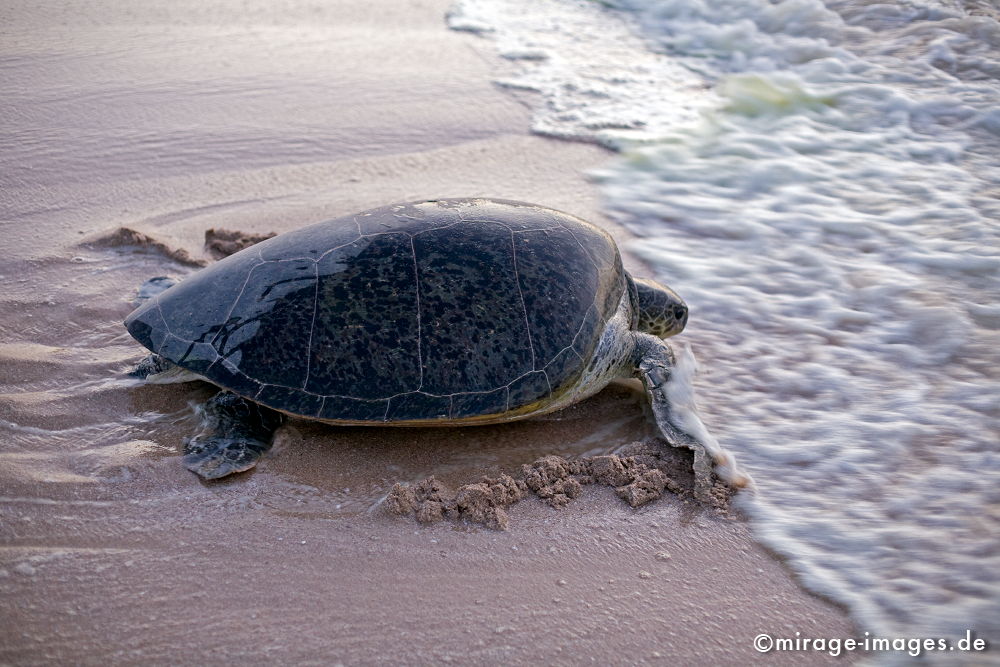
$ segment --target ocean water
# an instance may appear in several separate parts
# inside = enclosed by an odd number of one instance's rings
[[[692,307],[686,338],[702,364],[696,383],[701,414],[716,437],[754,477],[757,492],[742,497],[759,539],[787,560],[805,586],[845,605],[862,630],[887,637],[963,637],[967,629],[993,642],[991,654],[932,654],[931,661],[981,663],[1000,660],[1000,283],[1000,15],[989,1],[643,0],[517,2],[513,0],[460,0],[449,13],[449,26],[491,39],[510,66],[497,82],[532,105],[536,133],[602,143],[619,153],[592,176],[602,191],[607,212],[638,236],[626,249],[647,261]]]

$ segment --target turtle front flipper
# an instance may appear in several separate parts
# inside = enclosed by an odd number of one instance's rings
[[[278,412],[243,398],[231,392],[224,391],[211,398],[203,408],[204,420],[202,432],[186,441],[183,462],[185,467],[205,479],[216,479],[252,468],[271,447],[274,433],[284,420],[284,416]]]
[[[658,430],[664,439],[674,447],[686,447],[694,451],[695,495],[700,501],[709,502],[713,481],[713,464],[717,467],[714,472],[724,481],[734,488],[743,488],[752,484],[751,479],[738,468],[734,459],[709,432],[695,410],[691,390],[690,377],[678,377],[675,354],[668,344],[651,335],[636,333],[636,373],[643,381],[650,396],[652,410]],[[686,376],[693,374],[693,356],[684,368]]]

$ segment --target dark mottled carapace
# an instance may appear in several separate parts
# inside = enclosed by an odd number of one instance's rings
[[[478,199],[452,199],[393,205],[310,226],[249,247],[197,273],[138,308],[125,320],[129,332],[147,348],[215,383],[275,409],[312,418],[346,422],[411,422],[475,420],[482,416],[522,412],[551,401],[577,382],[609,319],[614,315],[627,284],[614,240],[593,225],[556,211],[520,202]]]

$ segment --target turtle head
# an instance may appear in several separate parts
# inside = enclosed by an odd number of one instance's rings
[[[644,278],[634,278],[638,308],[637,330],[662,338],[666,338],[680,333],[685,327],[688,317],[688,309],[684,301],[671,289],[653,280]]]

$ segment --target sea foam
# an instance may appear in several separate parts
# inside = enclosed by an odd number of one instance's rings
[[[508,0],[462,0],[452,10],[452,26],[475,22],[513,62],[502,84],[532,92],[537,133],[601,142],[622,154],[595,174],[609,212],[639,237],[627,249],[647,261],[692,307],[685,337],[697,350],[705,369],[696,381],[702,414],[723,447],[734,452],[753,476],[758,490],[744,499],[758,538],[786,557],[808,587],[846,604],[863,629],[889,636],[963,636],[966,630],[1000,641],[1000,310],[1000,120],[1000,27],[991,9],[931,2],[825,4],[816,0],[613,0],[605,6],[569,0],[525,6]]]

